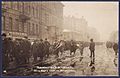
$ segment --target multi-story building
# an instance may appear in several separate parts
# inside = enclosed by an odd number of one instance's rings
[[[119,38],[118,30],[114,31],[113,30],[110,34],[108,41],[115,42],[119,43],[118,42]]]
[[[8,33],[6,34],[16,37],[20,36],[18,37],[22,37],[27,35],[26,32],[26,28],[23,26],[27,25],[25,23],[28,19],[29,21],[29,18],[26,13],[26,16],[24,13],[24,7],[21,6],[24,5],[23,2],[20,2],[19,5],[13,5],[15,4],[19,4],[16,2],[12,3],[14,2],[4,2],[2,6],[3,11],[2,14],[2,32]]]
[[[87,33],[89,34],[89,39],[93,38],[95,42],[96,40],[96,42],[100,41],[100,34],[97,30],[96,28],[92,27],[89,26],[88,29]]]
[[[17,2],[3,2],[2,5],[3,12],[2,13],[2,32],[8,33],[13,37],[20,37],[27,36],[31,39],[38,39],[43,38],[41,39],[47,38],[51,40],[54,40],[60,37],[61,35],[62,28],[63,22],[63,9],[64,5],[62,3],[58,2],[24,2],[21,1]]]
[[[70,39],[74,39],[78,41],[87,41],[88,40],[88,36],[87,32],[88,24],[86,20],[83,16],[81,18],[77,18],[73,16],[67,16],[69,17],[65,17],[64,20],[64,27],[62,28],[69,30],[69,33],[68,31],[64,32],[65,36],[64,34],[64,38],[69,38],[70,37],[65,37],[67,33],[70,34],[71,32],[71,38]],[[68,39],[67,39],[67,40],[68,40]]]

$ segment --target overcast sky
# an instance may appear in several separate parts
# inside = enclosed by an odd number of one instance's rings
[[[70,2],[62,2],[64,5],[64,16],[72,15],[78,18],[82,18],[80,17],[84,16],[88,22],[88,26],[95,27],[100,33],[101,40],[107,40],[111,32],[114,31],[118,30],[118,8],[119,10],[118,6],[118,2],[79,2],[81,1],[77,2],[73,2],[74,1]]]

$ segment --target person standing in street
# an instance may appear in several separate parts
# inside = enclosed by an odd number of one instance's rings
[[[115,53],[116,58],[117,56],[117,54],[119,49],[117,48],[119,48],[117,43],[114,43],[113,48],[113,49]]]
[[[80,52],[81,56],[83,56],[84,44],[82,41],[80,48]]]
[[[90,38],[90,46],[89,44],[90,54],[91,62],[90,67],[93,63],[94,65],[95,57],[95,43],[92,38],[91,40]]]
[[[7,37],[6,33],[3,33],[2,36],[2,66],[3,70],[6,70],[9,65],[9,60],[8,56],[9,52],[8,48],[9,48],[8,42],[9,42],[7,38]]]
[[[13,42],[12,38],[7,36],[6,33],[3,33],[2,36],[2,66],[3,70],[7,70],[9,68],[10,64],[13,60],[13,59],[12,55],[14,50],[13,49]]]
[[[44,43],[43,39],[39,39],[41,40],[38,42],[38,48],[37,49],[38,53],[38,57],[40,57],[40,60],[38,61],[43,61],[44,55],[45,57],[44,47]]]
[[[44,43],[44,49],[45,55],[48,59],[49,55],[49,50],[50,44],[48,40],[47,39],[46,37]]]

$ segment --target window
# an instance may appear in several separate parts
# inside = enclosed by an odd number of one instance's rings
[[[32,35],[36,34],[35,33],[34,22],[32,25]]]
[[[36,30],[36,25],[34,25],[34,35],[36,35],[36,34],[37,28]]]
[[[10,6],[13,10],[13,2],[12,3],[11,1]]]
[[[17,10],[17,2],[13,2],[13,9]]]
[[[11,2],[6,2],[8,3],[4,2],[6,3],[5,8],[11,8]]]
[[[39,8],[37,8],[37,16],[39,19]]]
[[[21,30],[23,34],[24,32],[24,24],[23,22],[21,28],[23,29]]]
[[[2,16],[2,27],[4,31],[5,29],[5,16]]]
[[[38,11],[36,7],[35,12],[36,18],[38,18]]]
[[[19,23],[18,19],[15,19],[15,31],[19,32]]]
[[[28,22],[27,33],[30,34],[30,22]]]
[[[33,31],[32,32],[33,28],[31,24],[30,27],[30,35],[32,35]]]
[[[10,17],[9,16],[9,21],[10,31],[12,31],[13,23],[13,19]]]
[[[39,34],[39,31],[38,24],[36,24],[36,34]]]
[[[23,2],[22,4],[22,12],[24,13],[25,8],[23,7],[25,7]]]
[[[48,25],[49,21],[49,15],[47,14],[45,14],[45,21]]]
[[[19,6],[20,8],[19,8],[22,13],[22,8],[21,7],[23,7],[21,2],[20,1]]]
[[[29,4],[28,9],[29,15],[30,13],[30,6]]]
[[[33,8],[33,17],[35,12],[34,10],[34,6]]]
[[[18,1],[17,3],[17,9],[19,10],[20,9],[20,5]]]

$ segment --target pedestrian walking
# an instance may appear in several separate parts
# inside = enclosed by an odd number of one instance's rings
[[[95,43],[92,38],[91,40],[90,38],[90,46],[89,44],[90,54],[91,62],[90,67],[93,63],[94,65],[95,59]]]

